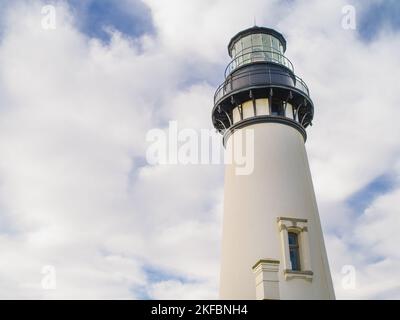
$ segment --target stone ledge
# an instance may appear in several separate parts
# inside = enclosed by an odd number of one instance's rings
[[[279,217],[277,218],[277,222],[278,222],[282,220],[285,221],[298,222],[307,223],[307,219],[294,218],[290,217]]]
[[[300,279],[304,279],[310,281],[312,281],[313,275],[314,274],[311,270],[297,271],[285,269],[284,272],[283,270],[285,276],[285,280],[288,280],[296,278]]]
[[[257,268],[258,266],[259,265],[263,263],[270,264],[275,264],[279,265],[280,263],[280,261],[279,260],[271,259],[262,259],[258,261],[252,268],[253,270]]]

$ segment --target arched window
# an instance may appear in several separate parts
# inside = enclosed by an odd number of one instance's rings
[[[300,262],[300,258],[299,243],[298,234],[294,232],[288,232],[289,251],[292,268],[293,271],[300,271],[301,269]]]

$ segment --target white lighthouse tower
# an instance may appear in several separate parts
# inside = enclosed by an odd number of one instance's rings
[[[295,75],[293,65],[285,56],[286,42],[283,36],[275,30],[262,27],[253,27],[236,34],[227,47],[232,60],[226,69],[224,82],[216,91],[212,115],[214,127],[223,134],[225,147],[229,150],[235,137],[250,129],[254,136],[254,169],[248,174],[238,174],[236,163],[227,164],[225,170],[225,184],[221,272],[220,277],[220,299],[335,299],[334,293],[305,146],[307,136],[305,129],[313,121],[314,109],[306,83]]]

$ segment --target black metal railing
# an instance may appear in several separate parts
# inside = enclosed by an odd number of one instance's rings
[[[228,65],[225,70],[225,78],[229,77],[229,74],[239,67],[248,64],[256,62],[268,62],[278,64],[283,66],[287,68],[294,73],[294,69],[293,65],[290,60],[278,51],[272,50],[273,51],[266,50],[268,51],[262,50],[256,50],[246,53],[245,53],[235,57]]]
[[[266,66],[260,65],[255,69],[244,71],[234,75],[229,75],[226,79],[217,89],[214,96],[214,105],[217,105],[224,96],[232,92],[234,92],[247,87],[254,87],[266,85],[272,85],[286,87],[289,89],[294,88],[300,91],[309,97],[309,90],[305,82],[300,77],[286,73],[283,71],[272,70]]]

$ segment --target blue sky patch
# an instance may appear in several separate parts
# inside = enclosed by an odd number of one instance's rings
[[[149,281],[153,283],[165,281],[178,281],[184,283],[191,282],[190,280],[178,275],[167,272],[158,268],[148,266],[144,268],[144,271]]]
[[[111,36],[104,29],[110,27],[132,37],[137,37],[147,33],[154,33],[154,28],[152,24],[152,18],[150,10],[146,5],[139,0],[133,1],[97,0],[67,0],[76,18],[76,20],[81,31],[90,37],[94,37],[102,40],[108,42]]]
[[[367,41],[371,41],[376,36],[377,36],[382,29],[387,26],[394,30],[400,30],[400,1],[396,0],[386,0],[373,3],[365,9],[361,11],[361,15],[357,16],[358,20],[358,24],[357,29],[359,34],[363,40]]]
[[[347,200],[347,204],[358,214],[356,215],[361,215],[364,211],[377,197],[390,191],[394,186],[394,178],[388,174],[380,176],[376,178],[368,184],[363,188],[354,194]]]

